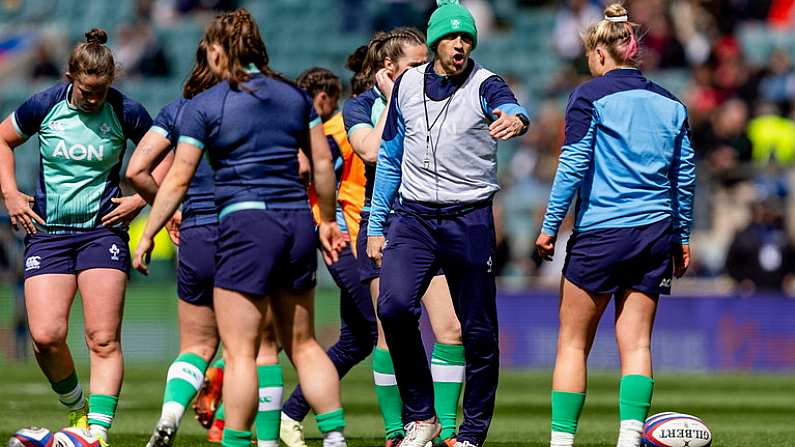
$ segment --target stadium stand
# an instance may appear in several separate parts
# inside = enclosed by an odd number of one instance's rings
[[[635,0],[631,6],[647,35],[646,74],[687,101],[700,164],[698,212],[695,240],[708,242],[691,275],[711,278],[726,274],[725,258],[735,233],[749,222],[753,202],[784,207],[787,238],[793,232],[789,170],[769,174],[780,162],[753,158],[751,153],[740,151],[735,143],[715,136],[715,121],[731,98],[739,98],[746,108],[739,118],[740,138],[749,138],[748,127],[770,95],[774,110],[766,110],[790,124],[791,101],[795,96],[795,78],[789,60],[795,56],[795,41],[786,25],[786,14],[755,11],[749,19],[730,11],[702,10],[685,1],[655,2]],[[505,145],[500,154],[505,208],[502,221],[506,245],[502,273],[511,276],[545,275],[531,256],[531,246],[559,149],[563,107],[569,91],[584,78],[583,63],[568,59],[557,52],[553,40],[562,12],[570,13],[588,2],[491,0],[483,2],[497,20],[493,30],[482,39],[474,58],[496,72],[503,73],[544,128],[517,143]],[[156,44],[161,48],[170,67],[166,77],[143,76],[133,67],[122,67],[125,73],[116,85],[154,113],[177,93],[194,57],[196,43],[212,10],[183,12],[163,7],[170,2],[118,0],[112,2],[72,0],[10,0],[0,3],[0,92],[0,111],[4,116],[29,95],[52,80],[29,77],[38,44],[47,46],[55,66],[62,67],[67,48],[92,26],[101,26],[111,31],[110,45],[119,51],[119,30],[127,26],[151,26]],[[274,68],[293,77],[309,66],[324,66],[347,78],[343,64],[350,50],[367,41],[371,26],[379,12],[380,2],[357,2],[346,0],[243,0],[232,3],[249,9],[261,25]],[[350,27],[344,8],[352,4],[361,5],[363,26]],[[35,150],[22,150],[21,171],[34,173],[37,166]],[[727,170],[739,174],[737,181],[725,182]],[[35,176],[21,176],[20,182],[29,187]],[[416,1],[417,9],[424,10],[429,2]],[[781,68],[773,67],[776,54]]]

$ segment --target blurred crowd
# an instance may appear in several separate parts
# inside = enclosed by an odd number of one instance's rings
[[[153,30],[155,25],[165,25],[187,15],[214,14],[219,11],[234,10],[239,6],[237,0],[136,0],[133,15],[129,21],[118,26],[111,37],[112,45],[117,63],[123,70],[124,76],[130,78],[151,78],[168,77],[174,74],[167,52]],[[37,80],[49,78],[58,78],[61,74],[60,67],[49,48],[56,46],[54,42],[46,39],[38,43],[35,53],[31,77]]]
[[[688,274],[694,277],[731,277],[739,290],[750,293],[758,290],[795,291],[795,154],[795,70],[792,59],[795,43],[773,50],[764,63],[751,63],[740,38],[741,29],[749,24],[775,30],[795,30],[795,0],[625,0],[632,21],[640,25],[643,36],[642,70],[652,79],[674,72],[683,84],[672,91],[688,106],[693,143],[698,157],[698,182],[694,236],[695,264]],[[505,3],[517,8],[544,8],[556,11],[554,29],[547,44],[562,64],[546,86],[530,88],[504,75],[533,111],[533,128],[519,144],[505,148],[501,170],[503,190],[498,197],[499,252],[496,265],[507,276],[558,278],[567,231],[562,232],[555,264],[543,263],[533,257],[533,243],[538,231],[563,140],[564,108],[568,92],[589,77],[579,35],[590,24],[602,18],[604,0],[461,0],[475,15],[482,40],[510,28],[510,17],[505,17]],[[153,30],[186,14],[208,14],[245,5],[243,0],[137,0],[134,19],[115,29],[111,41],[118,62],[127,77],[158,77],[179,76]],[[422,29],[436,0],[338,0],[341,31],[362,34],[399,25],[413,25]],[[60,77],[62,63],[54,59],[46,43],[37,47],[30,75],[39,79]],[[23,0],[2,0],[6,3]]]
[[[688,275],[702,277],[730,276],[740,292],[771,291],[795,292],[795,207],[795,174],[795,76],[789,47],[774,50],[764,65],[753,65],[747,61],[737,31],[748,23],[779,29],[791,29],[795,18],[795,1],[769,1],[631,0],[625,2],[632,21],[638,23],[644,35],[642,69],[651,78],[672,71],[685,79],[684,88],[675,92],[688,107],[693,144],[696,149],[699,181],[696,202],[696,225],[692,242],[695,252],[695,264]],[[567,94],[588,76],[579,33],[592,23],[602,18],[603,2],[584,0],[567,0],[559,3],[552,46],[565,63],[545,91],[545,100],[536,107],[534,131],[529,132],[513,157],[505,174],[504,183],[510,185],[503,197],[517,217],[531,215],[534,228],[523,230],[535,235],[543,214],[547,192],[553,178],[563,138],[563,108]],[[559,265],[544,265],[533,258],[532,238],[523,236],[515,228],[506,230],[508,234],[520,236],[511,249],[520,273],[554,277],[559,271]],[[559,241],[559,252],[565,249],[564,241]],[[523,203],[523,209],[515,209],[517,201]]]

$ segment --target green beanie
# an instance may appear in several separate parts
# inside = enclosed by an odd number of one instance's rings
[[[473,40],[473,50],[477,45],[477,30],[474,18],[471,14],[464,6],[460,5],[458,0],[437,0],[438,6],[429,19],[427,34],[427,42],[429,47],[433,49],[438,41],[447,34],[456,33],[465,33],[471,36]]]

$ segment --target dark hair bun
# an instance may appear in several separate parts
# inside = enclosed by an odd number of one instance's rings
[[[368,47],[367,45],[362,45],[356,49],[353,53],[348,56],[346,64],[346,68],[347,68],[355,73],[361,72],[366,55],[367,55]]]
[[[86,42],[90,44],[94,43],[103,44],[107,43],[108,37],[107,32],[100,28],[95,28],[85,34]]]

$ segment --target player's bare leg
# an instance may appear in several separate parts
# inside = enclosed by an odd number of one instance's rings
[[[644,423],[651,404],[653,389],[651,347],[651,335],[658,301],[658,297],[635,291],[626,291],[616,298],[616,318],[615,327],[622,372],[619,395],[620,430],[617,446],[622,447],[639,447]]]
[[[59,396],[59,400],[68,410],[69,425],[88,430],[87,408],[82,389],[79,383],[71,354],[66,342],[69,314],[77,288],[76,276],[69,274],[49,274],[29,277],[24,286],[28,323],[36,360],[55,391]]]
[[[279,349],[276,332],[273,322],[272,300],[268,301],[272,304],[267,306],[266,312],[261,331],[261,340],[256,360],[258,381],[258,405],[255,420],[255,430],[258,447],[278,447],[279,441],[280,420],[283,391],[283,376],[278,357]]]
[[[560,328],[558,336],[556,361],[553,373],[551,446],[569,446],[573,444],[579,416],[584,403],[587,384],[587,358],[593,344],[599,320],[611,298],[611,294],[592,294],[580,288],[564,278],[561,283]]]
[[[255,418],[258,396],[258,383],[256,369],[256,362],[261,336],[262,325],[267,313],[266,297],[255,297],[217,287],[214,290],[214,304],[219,331],[224,348],[225,370],[223,389],[225,412],[225,431],[248,432]]]
[[[82,299],[86,340],[89,350],[91,378],[89,404],[89,428],[92,435],[106,444],[107,433],[111,426],[115,413],[123,378],[123,361],[121,345],[121,325],[125,291],[128,277],[126,272],[120,270],[103,268],[86,270],[78,273],[77,280]]]
[[[422,303],[427,312],[436,341],[431,358],[431,371],[434,382],[434,404],[436,413],[442,428],[437,444],[449,447],[455,446],[456,418],[458,404],[465,378],[465,358],[461,335],[461,325],[456,315],[449,287],[445,276],[437,275],[431,281],[422,299]]]
[[[272,302],[276,326],[285,352],[295,367],[304,396],[316,414],[319,429],[324,435],[324,446],[336,445],[344,447],[345,441],[342,431],[345,425],[343,412],[340,401],[339,378],[335,368],[324,350],[317,342],[314,336],[314,288],[302,291],[283,289],[275,293]]]
[[[219,342],[215,314],[211,306],[193,304],[183,300],[178,300],[178,313],[180,344],[180,353],[174,362],[170,365],[161,416],[146,447],[167,447],[173,444],[180,422],[186,408],[204,382],[204,375],[208,362],[213,358]]]

